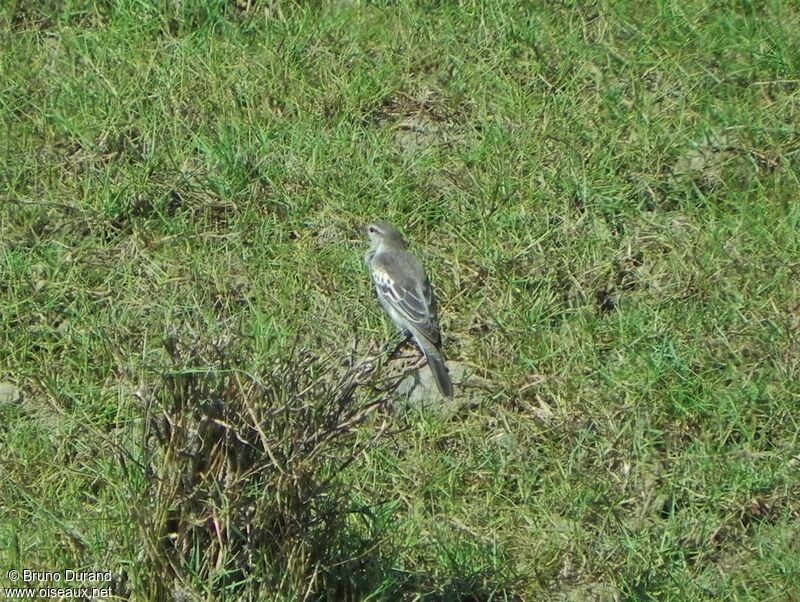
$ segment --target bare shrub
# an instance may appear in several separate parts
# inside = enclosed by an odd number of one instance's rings
[[[360,453],[387,432],[384,424],[368,419],[380,405],[379,399],[363,400],[356,394],[364,372],[357,367],[345,368],[314,355],[293,350],[255,375],[241,370],[242,344],[171,340],[166,345],[172,366],[142,399],[145,416],[140,447],[132,452],[125,466],[131,492],[131,508],[145,545],[133,588],[146,590],[146,599],[192,599],[203,597],[234,599],[312,598],[335,591],[337,599],[357,598],[359,576],[374,569],[374,555],[366,552],[375,546],[372,511],[357,502],[338,477]]]

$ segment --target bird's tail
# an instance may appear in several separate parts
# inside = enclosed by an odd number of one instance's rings
[[[443,356],[435,345],[421,336],[415,338],[420,346],[425,356],[439,390],[442,395],[447,398],[453,397],[453,386],[449,376],[449,372],[445,363]]]

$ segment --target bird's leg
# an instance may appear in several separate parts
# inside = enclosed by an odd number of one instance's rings
[[[411,332],[405,331],[407,332],[403,332],[402,337],[388,355],[388,359],[393,359],[399,352],[402,348],[412,337]],[[391,340],[384,351],[388,351],[391,344]]]

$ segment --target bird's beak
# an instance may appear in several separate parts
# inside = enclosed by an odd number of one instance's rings
[[[361,226],[356,226],[355,229],[357,236],[355,237],[350,236],[349,242],[352,244],[363,244],[365,238],[368,238],[366,224]]]

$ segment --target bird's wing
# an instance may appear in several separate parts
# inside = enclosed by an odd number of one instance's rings
[[[412,327],[435,345],[441,342],[432,290],[424,270],[418,260],[407,253],[397,254],[380,253],[373,258],[372,273],[377,289],[396,312]]]

